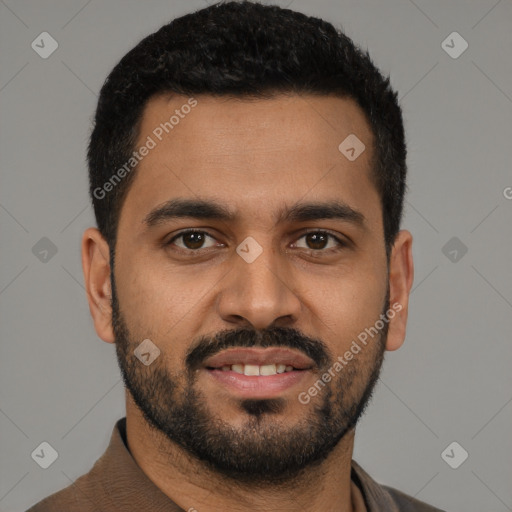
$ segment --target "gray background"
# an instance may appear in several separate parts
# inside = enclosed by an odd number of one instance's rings
[[[413,233],[416,277],[411,299],[410,318],[406,343],[399,351],[387,354],[384,370],[372,403],[358,429],[354,458],[376,479],[447,510],[471,512],[512,511],[512,380],[510,368],[512,349],[512,237],[512,183],[512,2],[491,0],[426,1],[416,0],[314,1],[294,0],[289,7],[332,21],[369,52],[400,93],[408,137],[409,189],[404,226]],[[99,90],[109,71],[139,40],[174,17],[207,5],[205,1],[0,0],[1,32],[0,100],[2,113],[0,147],[2,179],[0,206],[2,262],[0,278],[1,336],[0,373],[0,511],[21,511],[45,496],[66,486],[89,469],[106,448],[115,421],[124,415],[124,391],[113,347],[96,338],[86,301],[80,259],[80,236],[94,221],[87,194],[86,144]],[[48,31],[60,46],[48,59],[42,59],[30,46],[42,31]],[[457,441],[470,455],[458,469],[452,469],[440,455],[452,441]],[[30,455],[45,440],[58,451],[58,459],[47,469],[41,469]],[[454,60],[440,44],[455,30],[470,44],[467,50]],[[57,247],[57,254],[44,256],[32,247],[45,236]],[[461,452],[459,448],[449,454],[456,461]]]

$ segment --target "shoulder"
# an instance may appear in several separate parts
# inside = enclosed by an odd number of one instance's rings
[[[396,505],[397,509],[401,512],[445,512],[444,510],[437,508],[416,499],[396,489],[386,486],[382,486],[382,489],[389,494],[391,498]]]
[[[352,478],[363,494],[368,512],[446,512],[441,509],[434,507],[404,493],[394,488],[381,484],[376,481],[367,473],[363,469],[356,461],[352,460]]]
[[[55,493],[48,496],[31,507],[25,512],[60,512],[64,511],[69,512],[98,512],[100,509],[96,507],[93,501],[87,498],[86,481],[86,474],[68,486]],[[84,489],[86,493],[80,492],[80,488]]]
[[[92,468],[69,485],[38,502],[25,512],[99,512],[106,509],[105,504],[110,505],[109,495],[106,482],[111,475],[117,475],[123,467],[127,467],[128,453],[123,443],[122,434],[125,424],[125,417],[116,422],[111,434],[109,443],[106,450],[96,461]]]

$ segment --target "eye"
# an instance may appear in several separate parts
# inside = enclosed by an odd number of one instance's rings
[[[313,252],[318,251],[330,252],[338,249],[347,245],[337,237],[325,231],[311,231],[299,237],[299,241],[304,238],[306,243],[310,246],[298,247],[312,250]],[[329,242],[329,238],[334,242],[334,246],[328,247]],[[296,247],[298,246],[294,244]]]
[[[294,247],[308,249],[312,252],[329,252],[338,250],[346,245],[342,240],[330,233],[325,231],[311,231],[301,236],[298,240],[304,239],[307,245],[302,247],[294,243]],[[167,245],[175,245],[180,249],[191,252],[197,252],[201,249],[205,249],[216,246],[214,242],[210,245],[204,246],[206,239],[210,239],[215,242],[215,238],[204,231],[194,229],[190,229],[180,232],[164,244]],[[174,243],[181,238],[181,244]],[[329,246],[329,242],[334,245]]]
[[[203,245],[206,238],[215,239],[207,233],[202,231],[192,229],[190,230],[183,231],[174,237],[165,244],[167,245],[171,245],[177,240],[182,239],[183,245],[176,244],[180,249],[188,250],[197,251],[195,250],[211,247],[215,245],[215,244],[205,247]]]

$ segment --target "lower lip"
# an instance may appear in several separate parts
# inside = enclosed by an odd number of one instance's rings
[[[247,376],[233,371],[213,370],[206,370],[211,377],[223,385],[231,391],[235,391],[240,397],[247,398],[272,398],[289,389],[296,385],[304,379],[309,372],[308,370],[296,370],[268,376]]]

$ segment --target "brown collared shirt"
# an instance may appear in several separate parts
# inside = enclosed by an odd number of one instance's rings
[[[126,437],[126,418],[122,417],[114,426],[109,445],[104,453],[96,462],[90,471],[76,480],[73,484],[47,497],[30,508],[27,512],[139,512],[143,511],[162,512],[186,512],[165,495],[145,474],[138,465],[127,448]],[[354,461],[352,461],[352,501],[355,512],[443,512],[404,494],[398,490],[378,484]],[[195,511],[192,503],[188,511]]]

